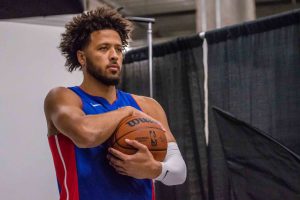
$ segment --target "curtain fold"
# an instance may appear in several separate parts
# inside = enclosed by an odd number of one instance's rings
[[[156,186],[157,200],[177,200],[185,199],[198,200],[207,199],[208,188],[207,179],[207,155],[203,127],[204,122],[203,115],[203,86],[202,41],[198,35],[182,38],[153,46],[153,81],[154,97],[162,106],[166,112],[171,130],[176,139],[182,154],[187,164],[188,175],[187,180],[183,185],[173,186],[165,186],[157,181]],[[125,56],[124,67],[122,82],[120,86],[125,91],[141,95],[149,96],[148,60],[148,51],[146,47],[128,52]]]
[[[242,120],[264,131],[295,152],[300,154],[300,82],[300,28],[299,24],[300,20],[300,10],[287,13],[267,18],[260,20],[205,33],[208,43],[208,80],[209,102],[209,106],[217,106],[233,114]],[[215,123],[210,109],[209,118],[209,165],[211,181],[211,197],[218,200],[229,199],[229,178],[226,169],[222,147]]]
[[[300,196],[300,156],[299,156],[271,137],[254,127],[236,118],[229,113],[215,107],[214,106],[213,110],[221,140],[226,159],[226,162],[229,174],[231,200],[267,200],[279,200],[283,199],[294,200],[299,200]]]

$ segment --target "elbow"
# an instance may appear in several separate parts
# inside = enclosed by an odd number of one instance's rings
[[[175,184],[178,185],[183,184],[186,180],[187,175],[186,168],[185,168],[183,173],[179,174],[178,177],[178,182]]]
[[[179,179],[178,184],[182,184],[186,181],[187,173],[185,168],[185,173],[182,175],[181,176]]]
[[[92,139],[93,137],[89,134],[85,134],[87,135],[80,135],[73,139],[74,144],[78,147],[81,148],[91,148],[97,146],[95,142],[96,141]]]
[[[185,163],[180,167],[179,167],[175,170],[174,170],[172,174],[174,176],[168,180],[164,181],[165,185],[171,186],[174,185],[179,185],[183,184],[186,180],[187,175],[187,171]]]
[[[99,135],[99,132],[96,132],[91,129],[87,124],[81,123],[80,125],[79,123],[77,130],[75,130],[75,136],[73,139],[74,144],[78,147],[81,148],[92,148],[97,146],[101,144],[102,142],[99,141],[97,136]]]
[[[91,148],[97,146],[94,141],[89,138],[85,137],[79,137],[81,138],[77,138],[73,140],[74,144],[79,148]]]
[[[185,163],[182,158],[182,162],[180,162],[171,166],[167,166],[166,173],[160,174],[164,176],[163,177],[156,179],[159,180],[164,184],[170,186],[183,184],[185,182],[187,175],[187,169]]]

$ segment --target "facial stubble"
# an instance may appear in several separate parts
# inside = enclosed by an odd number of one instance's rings
[[[116,72],[117,74],[117,76],[111,77],[108,76],[110,75],[106,75],[104,70],[95,66],[90,59],[87,58],[86,61],[86,65],[87,73],[88,73],[92,76],[97,80],[104,84],[105,85],[110,86],[114,85],[115,87],[120,81],[120,72]]]

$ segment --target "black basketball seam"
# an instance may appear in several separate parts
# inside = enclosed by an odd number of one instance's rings
[[[120,140],[120,139],[124,137],[130,133],[138,130],[142,130],[147,128],[151,128],[160,130],[166,132],[164,130],[159,128],[153,127],[147,127],[149,126],[145,127],[146,126],[139,128],[125,133],[122,137],[118,138],[119,139],[114,141],[116,142]]]
[[[115,134],[114,133],[115,140],[113,144],[112,143],[112,147],[115,143],[121,147],[125,149],[133,149],[129,147],[126,147],[120,144],[118,141],[124,137],[132,132],[139,130],[142,130],[148,128],[158,129],[159,130],[164,131],[163,129],[149,126],[145,127],[146,126],[142,127],[138,129],[137,129],[127,132],[121,137],[117,139],[116,138]],[[168,149],[166,148],[164,149],[154,149],[156,150],[151,149],[151,151],[163,151]]]
[[[126,147],[118,143],[116,143],[117,145],[125,149],[133,149],[134,147]],[[152,149],[149,151],[163,151],[167,150],[167,148],[165,149]],[[136,149],[137,148],[135,148],[135,149]]]
[[[117,144],[117,145],[125,149],[131,150],[134,148],[125,147],[121,145],[118,143]],[[168,149],[160,149],[152,150],[151,148],[151,151],[164,151]],[[137,148],[136,150],[138,150]]]
[[[118,131],[118,130],[123,124],[128,122],[131,121],[131,120],[136,118],[136,116],[130,116],[123,118],[119,123],[114,132]],[[153,121],[154,124],[159,124],[157,122]],[[128,118],[133,118],[130,120],[128,120]]]
[[[133,147],[132,148],[126,147],[118,143],[115,143],[120,147],[121,147],[125,149],[131,150],[134,149],[139,150]],[[151,148],[151,151],[163,151],[167,150],[167,148],[165,149],[158,149],[152,150]]]
[[[133,148],[137,150],[139,150],[133,147],[129,148],[130,147],[126,147],[122,145],[121,145],[118,143],[117,142],[118,146],[119,146],[125,149],[129,149],[127,150],[132,149],[133,149]],[[152,151],[150,152],[155,151],[165,151],[168,149],[152,149],[150,150],[149,148],[149,151]]]

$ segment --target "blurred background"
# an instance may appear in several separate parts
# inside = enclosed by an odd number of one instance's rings
[[[65,23],[71,19],[73,15],[61,15],[65,13],[75,13],[83,9],[88,10],[105,5],[117,9],[121,9],[120,12],[125,16],[129,16],[148,17],[155,18],[156,21],[153,27],[153,43],[163,42],[177,37],[189,35],[226,26],[240,23],[298,8],[300,7],[300,0],[66,0],[60,1],[56,0],[51,2],[34,0],[16,1],[12,2],[7,0],[2,0],[0,18],[19,18],[17,19],[11,19],[8,21],[54,26],[63,27]],[[133,41],[131,47],[139,47],[147,44],[146,42],[147,24],[142,24],[138,23],[132,37]],[[61,14],[57,16],[49,16],[49,15]]]
[[[64,67],[65,59],[57,49],[65,23],[69,21],[77,14],[105,5],[118,10],[126,17],[145,17],[154,18],[153,33],[154,96],[163,106],[168,116],[171,128],[177,140],[188,167],[188,179],[184,185],[169,187],[157,185],[158,200],[181,200],[185,199],[198,200],[232,200],[228,188],[235,188],[227,182],[229,174],[225,169],[223,150],[210,109],[208,112],[210,123],[208,136],[205,127],[206,119],[204,119],[205,81],[208,81],[210,105],[216,105],[234,114],[243,120],[265,131],[299,154],[300,150],[299,140],[300,64],[300,25],[300,0],[50,0],[0,0],[0,65],[1,70],[0,91],[0,199],[11,200],[49,200],[58,199],[58,191],[53,162],[47,139],[47,127],[43,111],[43,101],[49,90],[54,87],[63,86],[67,87],[80,84],[82,79],[80,71],[68,73]],[[130,46],[133,51],[129,52],[124,63],[124,81],[121,87],[131,92],[148,95],[149,82],[147,49],[142,47],[147,46],[147,24],[136,23]],[[199,37],[199,33],[207,33],[205,39]],[[270,192],[279,191],[272,186]],[[285,173],[284,177],[295,177]],[[281,16],[282,12],[292,12]],[[263,195],[262,199],[271,199]],[[244,195],[249,193],[240,190]]]

